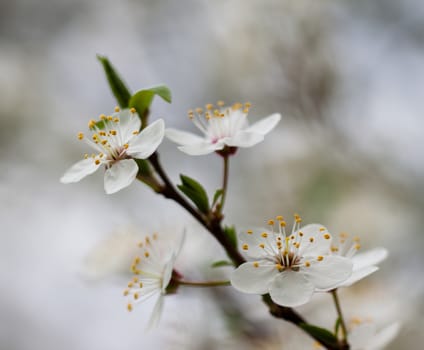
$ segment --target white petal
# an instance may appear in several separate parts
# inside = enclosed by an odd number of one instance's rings
[[[189,155],[197,156],[201,155],[205,155],[224,148],[224,145],[223,145],[219,143],[213,144],[209,142],[205,142],[203,141],[202,143],[189,145],[182,146],[178,147],[180,150]]]
[[[240,246],[243,252],[250,257],[254,259],[262,259],[268,256],[273,256],[278,254],[278,251],[275,238],[273,234],[267,230],[263,228],[254,228],[250,234],[245,231],[240,233],[238,236],[240,242]],[[265,232],[268,236],[265,238],[260,235]],[[261,248],[260,244],[265,244],[265,248]],[[244,245],[247,244],[247,246]]]
[[[258,261],[259,265],[258,267],[254,267],[254,262],[247,262],[240,265],[232,274],[231,278],[231,282],[232,286],[238,290],[246,293],[257,294],[264,294],[268,293],[269,286],[272,281],[279,273],[277,269],[273,263],[266,261],[260,260],[262,261]]]
[[[137,113],[130,113],[130,109],[125,109],[120,112],[113,115],[119,118],[120,120],[119,124],[122,135],[122,144],[127,143],[133,136],[133,131],[139,131],[141,126],[141,121]]]
[[[312,296],[314,289],[314,285],[305,278],[302,273],[289,270],[281,272],[277,277],[276,276],[270,286],[269,292],[272,300],[276,303],[282,306],[293,307],[302,305],[308,302]]]
[[[376,265],[388,257],[388,251],[384,248],[379,247],[362,253],[359,253],[352,257],[352,260],[354,264],[354,269],[357,270],[362,268],[365,267]]]
[[[245,131],[257,133],[262,134],[260,135],[265,135],[271,131],[278,123],[281,119],[281,115],[278,113],[276,113],[264,118],[245,129]]]
[[[127,154],[128,154],[135,158],[144,159],[148,158],[158,147],[162,141],[164,136],[165,125],[163,120],[159,119],[148,126],[144,129],[135,137],[130,140],[128,149],[127,150]]]
[[[229,139],[226,143],[228,146],[237,147],[250,147],[262,141],[263,141],[264,137],[262,134],[251,132],[244,131],[240,131],[234,136]]]
[[[162,282],[162,286],[161,290],[164,295],[166,293],[166,289],[170,281],[172,276],[173,268],[176,257],[177,256],[173,255],[170,261],[166,264],[165,265],[163,272]]]
[[[374,323],[364,323],[356,326],[349,332],[348,337],[349,342],[352,350],[364,350],[368,348],[367,346],[371,340],[375,336],[376,330]]]
[[[152,313],[150,319],[148,323],[147,329],[151,329],[157,327],[158,324],[160,320],[162,312],[164,301],[164,295],[160,294],[158,298],[152,311]]]
[[[348,287],[362,279],[377,271],[379,268],[375,266],[368,266],[358,270],[355,270],[355,266],[353,266],[353,270],[354,269],[352,274],[346,281],[342,283],[339,287]]]
[[[319,224],[310,224],[300,228],[298,231],[303,233],[299,254],[304,256],[315,255],[313,256],[326,254],[330,250],[331,242],[331,238],[329,239],[326,238],[329,234],[327,230],[323,225]],[[310,239],[314,239],[311,243]],[[294,234],[297,235],[297,232]],[[320,230],[323,229],[323,231]]]
[[[373,337],[369,343],[366,348],[366,350],[379,350],[383,349],[391,342],[395,339],[399,332],[400,328],[400,324],[397,322],[386,327],[380,331]]]
[[[92,158],[88,158],[80,161],[76,163],[66,171],[64,175],[61,177],[60,182],[66,184],[80,181],[83,178],[93,173],[98,169],[101,164],[95,164],[95,160]]]
[[[311,267],[302,266],[301,271],[308,280],[317,288],[323,290],[329,290],[338,286],[352,275],[352,262],[346,258],[338,256],[324,256],[323,261],[311,262]]]
[[[165,130],[165,134],[167,138],[176,143],[180,145],[190,145],[202,143],[204,140],[204,138],[189,132],[177,130],[178,129],[176,129],[169,128]]]
[[[138,172],[138,167],[136,163],[133,159],[129,159],[125,160],[121,160],[114,163],[111,167],[106,170],[104,177],[104,187],[107,194],[111,194],[116,192],[130,185],[134,180]]]

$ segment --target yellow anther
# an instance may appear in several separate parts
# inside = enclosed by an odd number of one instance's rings
[[[216,104],[220,107],[223,107],[225,103],[223,102],[225,101],[220,100],[216,102],[218,103]]]
[[[139,294],[138,293],[134,293],[134,298],[136,301],[139,297]]]
[[[292,234],[290,237],[291,240],[294,240],[295,238],[294,234],[293,236]]]
[[[141,258],[138,256],[134,258],[134,264],[136,265],[140,263],[141,262]]]
[[[92,128],[96,125],[96,121],[92,119],[88,122],[88,127],[91,129]]]
[[[95,162],[96,165],[99,165],[101,163],[99,159],[96,159]]]
[[[299,231],[299,233],[298,233],[300,237],[303,237],[304,233],[303,235],[303,232]]]
[[[286,227],[286,222],[284,221],[280,221],[280,227]]]
[[[314,237],[310,237],[309,240],[312,244],[314,241]]]
[[[249,229],[248,231],[247,229],[247,234],[253,234],[253,231]]]
[[[143,247],[143,242],[140,242],[137,244],[139,248]]]
[[[105,120],[106,119],[106,115],[102,114],[99,116],[100,121],[101,120]]]
[[[325,227],[320,227],[319,231],[322,232],[326,231]]]
[[[127,290],[126,288],[123,293],[124,296],[128,296],[129,292],[128,288]]]
[[[203,109],[199,107],[200,108],[196,108],[196,113],[201,114],[203,114]]]
[[[280,221],[284,220],[283,216],[279,215],[277,217],[276,215],[276,220]]]
[[[140,275],[141,274],[141,270],[137,269],[136,269],[132,272],[136,275]]]
[[[283,266],[279,263],[278,262],[275,266],[277,270],[281,272],[283,270]]]
[[[321,261],[325,258],[324,257],[320,255],[318,256],[317,257],[317,261]]]
[[[105,145],[109,142],[106,140],[102,140],[101,143],[103,145]]]
[[[210,111],[211,110],[214,108],[213,104],[209,103],[205,105],[205,108]]]
[[[131,133],[134,135],[136,135],[140,133],[138,132],[140,131],[136,130]]]
[[[267,232],[262,232],[261,235],[263,238],[267,238],[268,236]]]
[[[325,235],[324,233],[324,238],[328,240],[329,239],[331,238],[330,234],[326,233]]]
[[[251,107],[251,103],[250,102],[246,102],[245,105],[246,108],[250,108]]]
[[[274,225],[275,224],[274,220],[270,219],[269,221],[268,219],[268,225]]]
[[[111,135],[116,136],[117,135],[117,131],[115,130],[111,130],[110,133]]]
[[[305,261],[304,265],[307,267],[310,267],[311,265],[312,264],[308,261]]]
[[[126,149],[130,148],[129,147],[129,144],[127,143],[122,146]]]
[[[234,103],[232,107],[233,110],[236,110],[241,108],[244,106],[240,103]]]
[[[110,121],[114,120],[113,119],[113,117],[111,116],[107,116],[107,120]]]
[[[143,287],[143,283],[141,282],[139,282],[139,287],[142,288]]]
[[[360,241],[360,237],[359,236],[355,236],[354,238],[353,236],[353,241],[359,243]]]
[[[259,263],[257,262],[253,262],[253,266],[256,268],[260,267],[259,266]]]
[[[225,115],[224,113],[220,113],[219,116],[220,117],[222,118],[226,116]]]
[[[99,155],[97,155],[101,158],[104,157],[104,153],[99,153]]]
[[[332,246],[331,249],[332,252],[337,252],[339,250],[338,247],[334,246]]]
[[[215,117],[219,117],[220,115],[220,111],[216,109],[213,111],[213,113]]]
[[[82,140],[84,138],[84,134],[81,132],[79,132],[77,136],[79,140]]]
[[[147,259],[150,255],[148,251],[145,251],[144,255]]]
[[[244,250],[248,250],[249,249],[248,244],[243,244],[242,249]]]
[[[298,242],[293,245],[298,249],[299,249],[300,245],[300,243]]]
[[[84,159],[88,159],[89,155],[87,154],[85,154],[84,157]]]
[[[131,108],[130,110],[130,114],[131,112],[132,114],[136,113],[136,109],[135,108]]]
[[[149,237],[147,236],[145,239],[146,244],[150,244],[151,242]]]
[[[133,307],[131,303],[128,303],[127,306],[127,310],[131,312],[133,309]]]
[[[259,243],[259,247],[263,249],[265,248],[265,244],[261,243],[260,245]]]
[[[106,136],[106,132],[102,131],[99,131],[99,135],[102,136]]]
[[[120,110],[120,109],[117,105],[114,109],[115,112],[119,112]]]
[[[133,286],[134,285],[132,281],[128,283],[128,288],[132,288]]]
[[[132,281],[135,283],[138,283],[139,279],[138,281],[138,277],[133,277]]]
[[[276,244],[277,244],[277,248],[280,249],[282,248],[282,242],[281,241],[277,241]]]
[[[120,122],[120,119],[118,117],[114,117],[113,120],[113,122],[118,123]]]
[[[208,112],[205,113],[205,117],[207,120],[211,119],[211,114]]]
[[[302,222],[302,220],[300,216],[296,217],[295,218],[295,222],[298,223]]]
[[[362,247],[361,246],[360,244],[355,244],[355,249],[358,250]]]
[[[250,111],[249,110],[248,108],[244,108],[243,111],[244,114],[246,114]]]

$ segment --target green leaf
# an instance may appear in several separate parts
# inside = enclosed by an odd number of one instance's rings
[[[237,234],[235,226],[226,226],[225,228],[224,226],[224,231],[233,247],[237,248]]]
[[[228,266],[234,266],[234,264],[229,261],[223,260],[219,260],[221,261],[217,261],[211,264],[211,267],[214,268]]]
[[[195,180],[187,176],[181,174],[180,176],[182,184],[177,186],[196,206],[201,212],[206,213],[210,212],[209,204],[209,200],[206,192],[202,185]]]
[[[98,60],[100,61],[103,67],[110,87],[117,101],[118,105],[122,108],[128,108],[130,99],[131,98],[131,94],[129,90],[123,80],[113,66],[109,61],[107,57],[99,55],[97,55]]]
[[[326,329],[315,326],[310,324],[304,323],[300,323],[299,326],[308,333],[313,336],[324,344],[328,344],[331,343],[335,344],[339,341],[338,340],[335,335]]]
[[[215,193],[213,199],[212,204],[211,206],[213,207],[221,196],[222,196],[223,192],[223,190],[221,189],[217,189]]]
[[[171,103],[172,99],[170,90],[167,86],[163,85],[158,85],[160,86],[155,86],[150,88],[144,89],[138,91],[130,98],[129,103],[129,107],[135,108],[137,112],[142,120],[147,117],[148,112],[154,97],[156,95],[162,98],[165,102]]]

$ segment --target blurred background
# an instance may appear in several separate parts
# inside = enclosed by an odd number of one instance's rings
[[[289,324],[271,318],[257,296],[242,295],[225,287],[212,290],[181,289],[179,295],[167,297],[160,328],[147,333],[143,331],[153,303],[141,304],[129,315],[122,293],[138,236],[156,231],[172,234],[187,226],[189,239],[176,266],[191,279],[226,278],[230,268],[210,269],[210,263],[226,257],[215,242],[181,209],[137,183],[115,195],[105,196],[100,172],[74,185],[60,185],[59,177],[88,150],[76,138],[77,131],[84,131],[87,120],[112,111],[115,104],[95,54],[107,55],[133,90],[161,83],[169,85],[174,97],[171,105],[155,100],[151,118],[163,117],[169,126],[195,131],[185,114],[188,109],[219,100],[252,103],[249,119],[253,121],[279,111],[284,117],[276,129],[259,146],[241,151],[232,159],[226,223],[242,228],[262,225],[270,217],[300,213],[305,222],[321,222],[333,232],[345,231],[361,236],[363,250],[379,246],[388,247],[391,255],[379,272],[340,294],[346,317],[372,318],[381,328],[399,319],[403,324],[399,335],[388,349],[418,349],[423,342],[424,195],[424,149],[422,139],[424,128],[424,6],[420,0],[295,1],[197,0],[164,1],[108,0],[0,0],[0,194],[1,198],[0,285],[0,349],[157,349],[313,349],[313,341]],[[193,158],[180,152],[167,140],[160,147],[162,161],[175,182],[181,172],[200,180],[211,193],[220,186],[221,162],[215,155]],[[328,295],[320,295],[300,310],[310,320],[331,328],[336,315]]]

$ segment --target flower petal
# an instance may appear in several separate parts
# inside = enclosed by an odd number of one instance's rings
[[[370,341],[374,336],[376,332],[375,324],[371,323],[363,323],[356,326],[349,332],[348,337],[349,342],[352,350],[361,350],[368,349],[368,345]]]
[[[233,287],[242,292],[254,294],[264,294],[268,293],[269,286],[273,279],[279,274],[278,270],[273,263],[263,260],[256,262],[247,262],[240,265],[237,269],[233,271],[231,278],[231,283]]]
[[[127,143],[133,136],[133,131],[139,131],[141,126],[141,121],[137,113],[131,113],[129,109],[125,109],[113,115],[113,117],[118,117],[120,121],[119,124],[120,130],[122,134],[121,138],[123,144]]]
[[[192,133],[171,128],[169,128],[165,130],[165,134],[167,138],[176,143],[180,145],[191,145],[201,143],[205,140],[201,137]]]
[[[282,306],[293,307],[302,305],[308,302],[312,296],[314,289],[314,285],[304,277],[302,273],[289,270],[280,273],[274,279],[270,286],[269,292],[272,300],[276,303]]]
[[[342,283],[339,287],[348,287],[362,279],[377,271],[379,268],[376,266],[368,266],[358,270],[355,270],[355,266],[353,264],[353,269],[354,269],[352,274],[346,281]]]
[[[253,132],[241,131],[234,136],[229,139],[226,143],[228,146],[237,147],[250,147],[262,141],[263,141],[264,137],[262,134]]]
[[[299,254],[305,256],[313,255],[313,256],[326,254],[330,250],[331,242],[331,236],[323,225],[319,224],[310,224],[300,228],[296,233],[295,231],[295,237],[299,231],[303,233]]]
[[[65,184],[70,183],[78,182],[83,178],[95,172],[99,167],[102,163],[96,164],[94,158],[88,158],[80,161],[76,163],[66,171],[64,175],[61,177],[60,182]]]
[[[329,290],[335,288],[350,277],[352,273],[352,262],[346,258],[338,256],[324,256],[322,261],[311,262],[311,266],[307,267],[302,265],[301,270],[305,277],[317,288],[321,290]]]
[[[278,113],[276,113],[264,118],[248,127],[243,131],[258,133],[262,135],[265,135],[271,131],[278,123],[281,119],[281,115]]]
[[[274,235],[265,228],[255,228],[248,231],[241,232],[238,236],[240,243],[241,248],[244,253],[250,257],[254,259],[262,259],[268,256],[278,255],[279,253]],[[267,237],[263,238],[262,234],[266,233]],[[260,244],[264,244],[264,248],[261,247]]]
[[[181,151],[189,155],[197,156],[201,155],[205,155],[224,148],[223,144],[219,143],[211,144],[213,143],[203,141],[202,143],[187,145],[178,147]]]
[[[147,329],[151,329],[157,327],[158,324],[160,320],[162,312],[164,301],[164,295],[160,294],[156,302],[151,314],[148,324]]]
[[[361,253],[359,253],[352,257],[352,259],[354,266],[354,270],[362,269],[362,268],[370,266],[376,265],[388,257],[388,251],[384,248],[380,247]]]
[[[384,328],[375,335],[367,345],[366,350],[380,350],[385,348],[389,343],[395,339],[399,332],[400,328],[400,323],[396,322]]]
[[[130,185],[134,180],[138,172],[138,167],[136,163],[133,159],[129,159],[125,160],[121,160],[114,163],[111,167],[106,170],[104,177],[104,187],[107,194],[111,194],[116,192]]]
[[[130,140],[128,149],[127,150],[127,154],[128,154],[135,158],[141,159],[145,159],[149,157],[158,147],[162,141],[164,136],[165,130],[164,120],[160,119],[147,126],[145,129],[144,129],[135,137]]]

